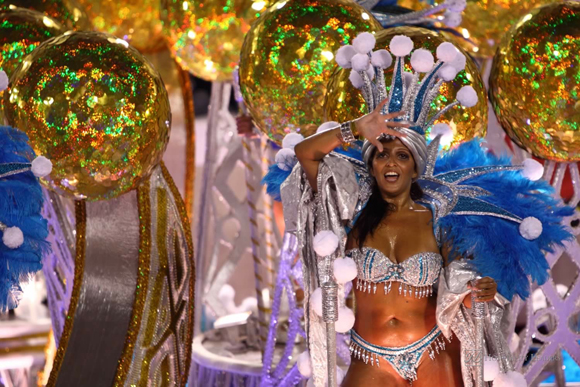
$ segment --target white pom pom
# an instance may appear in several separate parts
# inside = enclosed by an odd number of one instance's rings
[[[381,49],[381,50],[374,51],[371,55],[371,62],[373,66],[384,69],[389,67],[392,63],[392,57],[390,53],[386,50],[385,49]]]
[[[310,299],[310,307],[318,316],[322,316],[322,292],[321,288],[318,288],[311,294]]]
[[[457,48],[452,44],[448,42],[444,42],[438,46],[437,51],[436,50],[438,60],[440,60],[444,62],[450,62],[454,60],[459,52]]]
[[[16,227],[7,227],[3,232],[2,242],[10,249],[15,249],[19,247],[23,244],[24,238],[23,234],[20,228]]]
[[[338,319],[335,323],[335,328],[336,332],[341,333],[345,333],[351,330],[354,325],[355,320],[355,316],[351,309],[347,307],[339,308],[338,315]]]
[[[351,62],[353,56],[357,53],[353,46],[349,45],[345,46],[342,46],[337,52],[335,58],[336,61],[339,66],[346,69],[350,69],[352,67]]]
[[[461,13],[457,12],[445,12],[445,13],[442,20],[445,25],[451,28],[455,28],[461,25],[462,21],[462,17]]]
[[[361,54],[367,54],[372,51],[376,44],[376,40],[375,36],[371,33],[367,32],[362,32],[353,40],[352,44],[356,51]]]
[[[462,71],[466,68],[466,63],[467,59],[465,55],[463,53],[459,52],[458,53],[453,61],[449,62],[449,65],[453,66],[457,71],[457,73],[461,72]]]
[[[396,56],[400,57],[408,55],[412,50],[414,45],[412,40],[408,37],[404,35],[396,35],[391,41],[389,46],[391,53]]]
[[[532,181],[536,181],[542,178],[544,172],[544,168],[542,164],[535,160],[531,158],[524,160],[523,164],[524,168],[522,172],[523,176],[527,178]]]
[[[462,13],[466,7],[466,0],[448,0],[445,3],[445,5],[450,11]]]
[[[0,70],[0,91],[4,91],[8,87],[9,81],[8,77],[5,71]]]
[[[449,125],[445,123],[439,123],[434,125],[430,133],[430,138],[433,139],[441,134],[440,145],[445,146],[449,146],[453,141],[454,135],[453,137],[453,132]]]
[[[336,280],[339,284],[343,284],[353,280],[357,275],[357,268],[356,264],[354,260],[350,258],[339,258],[334,261],[333,265],[334,269],[334,276]]]
[[[325,257],[335,252],[338,246],[339,240],[337,236],[334,232],[328,230],[324,230],[315,235],[313,241],[313,247],[316,253],[321,257]]]
[[[44,177],[50,174],[52,170],[52,162],[47,158],[43,156],[39,156],[32,161],[31,165],[31,169],[33,173],[36,177]]]
[[[218,299],[224,304],[234,300],[235,296],[235,290],[231,285],[227,284],[224,284],[219,291],[218,295]]]
[[[365,71],[369,69],[370,65],[370,59],[368,55],[366,54],[356,54],[352,59],[351,64],[352,62],[352,68],[356,71]]]
[[[533,309],[535,311],[546,308],[547,306],[547,301],[545,295],[542,290],[539,288],[534,291],[533,292],[531,296]]]
[[[300,354],[297,359],[297,367],[301,375],[305,377],[306,378],[308,378],[312,376],[312,365],[309,353],[310,352],[306,351]]]
[[[510,371],[506,373],[501,373],[494,379],[493,383],[493,387],[526,387],[528,386],[527,382],[522,374],[514,371]]]
[[[478,97],[477,94],[473,88],[474,87],[468,86],[464,86],[458,91],[457,95],[457,99],[463,107],[472,107],[476,105],[478,101]]]
[[[360,89],[364,86],[364,82],[362,78],[358,72],[354,70],[352,70],[350,74],[349,79],[354,87],[358,89]]]
[[[246,297],[242,302],[240,306],[241,313],[242,312],[252,312],[257,313],[258,309],[258,302],[256,297]]]
[[[527,240],[534,240],[538,238],[542,234],[543,228],[542,224],[540,220],[534,217],[526,217],[522,222],[519,227],[520,234]]]
[[[433,56],[429,50],[423,49],[418,49],[413,52],[411,59],[411,65],[417,72],[424,73],[428,72],[432,70],[434,64],[434,60]]]
[[[490,357],[485,357],[484,362],[484,381],[493,381],[499,373],[499,365],[498,361],[494,358]]]
[[[456,69],[453,65],[449,64],[444,64],[438,72],[438,76],[442,79],[447,82],[451,81],[455,78],[457,74],[457,70]]]
[[[329,121],[320,125],[316,131],[317,134],[320,133],[324,132],[330,129],[340,126],[340,123],[339,123],[335,121]]]
[[[285,170],[283,171],[288,171],[293,169],[297,162],[294,150],[288,148],[284,148],[277,152],[275,157],[275,161],[280,169]]]
[[[289,133],[283,138],[282,145],[283,148],[292,149],[299,143],[303,141],[305,139],[304,138],[301,134],[297,133]]]

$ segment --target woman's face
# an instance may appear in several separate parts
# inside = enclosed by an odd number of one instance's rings
[[[418,176],[412,154],[409,150],[398,138],[387,142],[382,142],[384,148],[382,152],[376,151],[373,157],[371,174],[375,177],[379,188],[382,194],[388,197],[395,197],[405,192],[408,192],[414,179]]]

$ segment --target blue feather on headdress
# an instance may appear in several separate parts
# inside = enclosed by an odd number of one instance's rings
[[[563,205],[561,201],[553,196],[554,190],[545,180],[531,181],[522,175],[522,171],[500,171],[475,176],[462,182],[462,186],[469,186],[482,188],[492,194],[479,198],[484,201],[505,210],[522,219],[534,217],[542,222],[542,234],[534,240],[527,240],[520,234],[519,223],[493,216],[463,215],[451,213],[439,219],[437,226],[444,230],[455,251],[462,256],[471,256],[473,263],[482,276],[488,276],[494,278],[498,284],[498,291],[509,300],[516,294],[525,300],[530,294],[529,278],[539,284],[543,284],[547,280],[549,267],[544,254],[552,252],[554,247],[574,237],[562,223],[564,218],[573,215],[574,209]],[[434,176],[471,167],[492,166],[511,166],[510,157],[498,157],[485,150],[481,145],[481,140],[472,140],[439,157],[435,163]]]
[[[14,174],[8,174],[0,179],[0,222],[9,227],[17,227],[21,230],[24,237],[22,245],[16,248],[10,248],[0,241],[0,312],[16,307],[21,290],[20,283],[42,268],[41,258],[50,248],[46,239],[48,235],[47,222],[41,215],[43,200],[42,190],[36,177],[30,170],[31,161],[35,158],[35,154],[27,142],[28,138],[25,134],[11,127],[0,127],[0,171],[8,171],[16,165],[26,166],[27,171]]]

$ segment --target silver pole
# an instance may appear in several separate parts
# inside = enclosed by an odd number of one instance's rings
[[[471,295],[472,299],[472,308],[475,327],[475,359],[478,359],[475,362],[475,387],[484,387],[484,336],[485,303],[476,301],[476,291],[472,291]]]
[[[336,352],[336,340],[335,323],[338,319],[338,288],[337,283],[331,280],[322,284],[323,308],[323,320],[326,324],[327,346],[327,355],[328,387],[337,387],[337,378],[336,369],[337,365]]]

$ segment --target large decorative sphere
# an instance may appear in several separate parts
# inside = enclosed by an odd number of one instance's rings
[[[186,0],[182,1],[168,0],[163,0],[162,18],[164,23],[164,31],[167,37],[170,49],[180,65],[185,69],[200,78],[210,81],[226,81],[231,80],[233,71],[238,64],[243,41],[252,24],[273,0]]]
[[[51,17],[61,23],[67,29],[82,30],[86,30],[90,28],[90,23],[84,9],[74,0],[0,0],[0,10],[4,11],[14,7],[18,7],[25,8],[39,12]]]
[[[377,31],[382,28],[369,12],[360,6],[349,0],[289,0],[276,2],[255,22],[245,39],[240,62],[240,82],[244,99],[257,126],[272,140],[280,144],[285,134],[296,131],[306,136],[314,133],[316,129],[324,120],[324,98],[327,88],[327,84],[335,67],[334,54],[342,45],[348,44],[360,33],[366,31]]]
[[[145,58],[125,41],[111,35],[94,32],[68,32],[46,42],[28,55],[14,73],[10,87],[4,94],[7,118],[11,125],[26,132],[36,153],[48,157],[53,163],[52,174],[44,183],[58,192],[72,195],[78,199],[98,200],[113,198],[134,188],[160,161],[168,141],[170,126],[170,109],[167,94],[159,74]]]
[[[161,0],[77,0],[85,9],[94,29],[98,31],[112,34],[127,41],[141,52],[153,52],[161,50],[165,47],[165,43],[162,32],[162,24],[160,18],[160,14]]]
[[[495,112],[503,128],[516,143],[538,157],[563,162],[580,161],[580,3],[569,1],[550,5],[535,9],[521,19],[503,40],[493,63],[490,80],[490,98]]]
[[[467,0],[467,5],[462,15],[463,20],[460,26],[455,28],[464,38],[462,41],[462,47],[472,55],[478,57],[483,57],[488,58],[493,56],[502,38],[516,22],[530,10],[535,7],[553,2],[553,0]],[[423,9],[429,6],[434,1],[418,0],[400,0],[399,5],[415,10]],[[444,0],[438,0],[434,2],[436,5],[444,3]]]
[[[60,35],[66,31],[62,25],[52,18],[41,13],[21,8],[14,8],[0,11],[0,68],[10,76],[25,56],[34,50],[41,43],[53,37]]]
[[[429,116],[434,114],[455,100],[457,93],[463,86],[470,85],[476,90],[478,97],[478,102],[476,106],[469,108],[455,106],[434,123],[447,123],[453,131],[453,145],[470,140],[477,136],[484,137],[487,129],[487,118],[488,112],[486,90],[476,65],[464,51],[460,50],[467,58],[465,70],[459,72],[453,81],[443,83],[440,89],[441,95],[434,100]],[[350,70],[346,70],[338,68],[334,73],[329,83],[325,103],[325,109],[326,119],[330,121],[345,122],[362,116],[368,112],[361,93],[349,81]],[[423,48],[429,50],[435,55],[437,47],[446,40],[444,36],[428,29],[413,27],[395,27],[376,33],[377,42],[374,50],[389,49],[389,44],[392,38],[397,35],[406,35],[412,39],[415,49]],[[385,72],[386,86],[390,88],[394,67],[392,64]],[[405,61],[406,70],[411,72],[410,58],[406,56]],[[427,128],[426,133],[429,134],[431,128]]]

